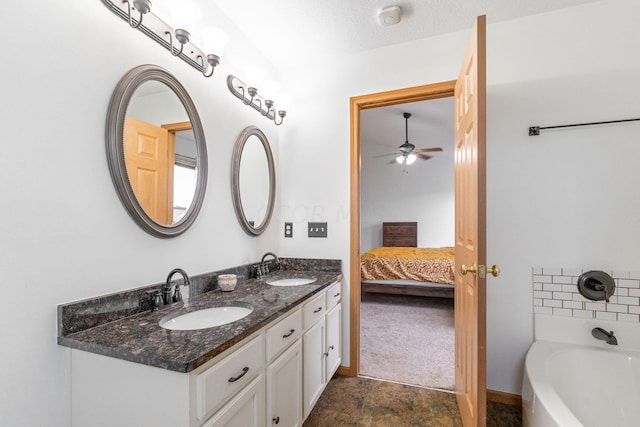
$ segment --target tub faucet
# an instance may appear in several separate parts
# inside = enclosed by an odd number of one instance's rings
[[[179,284],[176,284],[175,291],[172,297],[172,289],[171,280],[174,274],[178,273],[183,276],[184,286],[190,286],[190,280],[186,272],[183,269],[177,268],[172,270],[171,270],[167,277],[166,282],[163,288],[163,295],[165,304],[170,304],[168,303],[175,302],[182,301],[182,296],[179,288]]]
[[[608,332],[601,328],[597,327],[592,329],[592,336],[596,338],[597,339],[605,341],[607,344],[612,345],[618,345],[617,339],[614,335],[614,331],[612,331]]]

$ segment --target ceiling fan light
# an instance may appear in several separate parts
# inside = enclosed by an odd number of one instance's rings
[[[412,165],[410,164],[414,163],[417,158],[417,157],[415,154],[411,153],[406,156],[406,164],[408,165]]]
[[[397,156],[395,160],[396,160],[397,163],[402,164],[403,164],[405,160],[405,156],[404,155],[401,155]]]

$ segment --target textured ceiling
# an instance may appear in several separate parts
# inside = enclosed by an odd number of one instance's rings
[[[353,53],[456,31],[471,29],[476,16],[486,14],[488,23],[498,22],[591,2],[599,0],[210,0],[217,5],[276,66],[288,67],[296,63],[316,61],[332,54]],[[391,26],[379,26],[376,13],[381,9],[391,5],[399,5],[402,11],[401,23]]]

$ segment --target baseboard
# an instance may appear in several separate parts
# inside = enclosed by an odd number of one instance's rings
[[[342,366],[339,366],[336,372],[336,374],[344,376],[351,376],[349,377],[357,376],[357,372],[353,372],[355,371],[350,367],[341,365]]]
[[[495,402],[520,407],[522,407],[522,400],[521,395],[492,390],[487,390],[486,395],[487,401]]]

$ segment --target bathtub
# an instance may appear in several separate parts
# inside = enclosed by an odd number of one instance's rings
[[[523,421],[525,427],[640,427],[640,352],[621,350],[613,346],[590,346],[570,344],[541,340],[536,340],[526,355],[522,395],[523,403]]]

